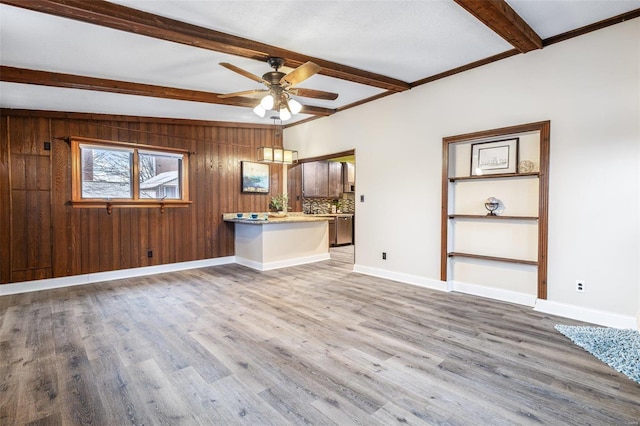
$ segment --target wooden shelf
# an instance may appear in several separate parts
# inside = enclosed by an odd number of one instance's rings
[[[490,256],[474,254],[458,252],[451,252],[447,254],[450,257],[460,257],[478,259],[485,260],[502,262],[518,264],[530,265],[537,266],[539,262],[534,261],[518,259]]]
[[[459,214],[450,214],[448,219],[477,219],[500,220],[538,220],[538,216],[518,216],[492,215],[494,216],[486,215],[481,215]]]
[[[539,172],[533,172],[529,173],[516,173],[496,174],[488,175],[472,176],[448,177],[449,182],[461,181],[466,180],[477,180],[494,179],[507,178],[530,177],[537,177],[540,175]]]
[[[456,270],[454,258],[466,258],[505,263],[502,267],[512,264],[529,265],[536,268],[537,294],[538,299],[547,299],[549,167],[550,145],[550,121],[536,122],[469,133],[442,138],[442,170],[440,256],[440,277],[442,281],[451,281]],[[525,173],[504,173],[473,176],[471,169],[466,167],[470,145],[503,138],[522,137],[526,137],[526,148],[518,153],[532,157],[538,167],[536,171]],[[476,210],[481,214],[459,214],[449,211],[457,191],[463,190],[459,195],[470,201],[471,192],[476,185],[469,183],[474,181],[483,186],[488,192],[490,188],[505,189],[505,196],[519,190],[523,190],[522,197],[532,204],[537,200],[536,211],[528,210],[533,216],[486,216],[482,210]],[[498,227],[503,235],[511,230],[523,231],[521,225],[536,225],[535,236],[532,229],[521,242],[531,249],[529,257],[533,256],[533,243],[537,243],[537,254],[534,260],[527,260],[460,252],[456,251],[457,238],[474,238],[474,231],[486,232],[488,223]],[[503,241],[503,253],[511,253],[509,247],[516,241]],[[455,235],[456,228],[460,228],[460,234]],[[537,144],[537,159],[535,153],[535,144]],[[477,249],[483,251],[482,246]]]

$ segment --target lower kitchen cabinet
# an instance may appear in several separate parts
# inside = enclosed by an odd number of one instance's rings
[[[336,228],[336,222],[335,218],[333,218],[328,221],[329,227],[329,245],[331,246],[335,246],[336,244],[337,239]]]

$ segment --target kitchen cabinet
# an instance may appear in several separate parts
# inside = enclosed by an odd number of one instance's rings
[[[303,194],[305,198],[338,198],[343,191],[343,187],[342,164],[338,162],[318,161],[316,162],[303,163],[302,168],[302,180]]]
[[[342,163],[343,185],[343,192],[355,192],[355,164],[346,162]]]
[[[329,245],[334,247],[337,243],[336,225],[336,221],[335,218],[331,218],[328,222],[329,228]]]
[[[303,193],[304,197],[327,197],[328,191],[328,179],[329,163],[325,161],[319,161],[315,162],[303,163]]]
[[[287,176],[288,174],[287,183],[287,191],[289,198],[289,210],[295,212],[303,212],[302,187],[302,164],[295,164],[288,167]]]
[[[328,198],[339,198],[343,190],[342,163],[338,162],[329,162],[328,165]]]

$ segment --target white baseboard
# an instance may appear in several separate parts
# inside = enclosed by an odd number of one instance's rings
[[[443,291],[449,291],[447,283],[439,280],[428,279],[423,277],[374,268],[355,264],[352,271],[359,273],[400,282],[426,288]]]
[[[281,261],[263,263],[235,256],[235,263],[260,271],[264,271],[282,268],[323,261],[330,259],[330,253],[303,257]]]
[[[597,310],[540,299],[538,299],[534,309],[536,311],[599,325],[604,326],[622,329],[636,329],[640,330],[640,314],[637,320],[631,315],[627,316],[604,311]]]
[[[192,261],[160,265],[103,272],[78,275],[73,276],[29,281],[0,285],[0,296],[66,287],[127,278],[199,268],[234,263],[235,259],[232,255],[228,257],[224,257]]]
[[[452,291],[479,296],[522,305],[534,307],[536,303],[536,296],[524,293],[511,291],[509,290],[489,287],[476,284],[467,283],[456,281],[450,281],[450,287]]]

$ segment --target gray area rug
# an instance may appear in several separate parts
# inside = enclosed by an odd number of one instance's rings
[[[640,332],[636,330],[578,326],[556,325],[555,328],[561,333],[599,359],[618,371],[626,375],[633,380],[640,383]]]

